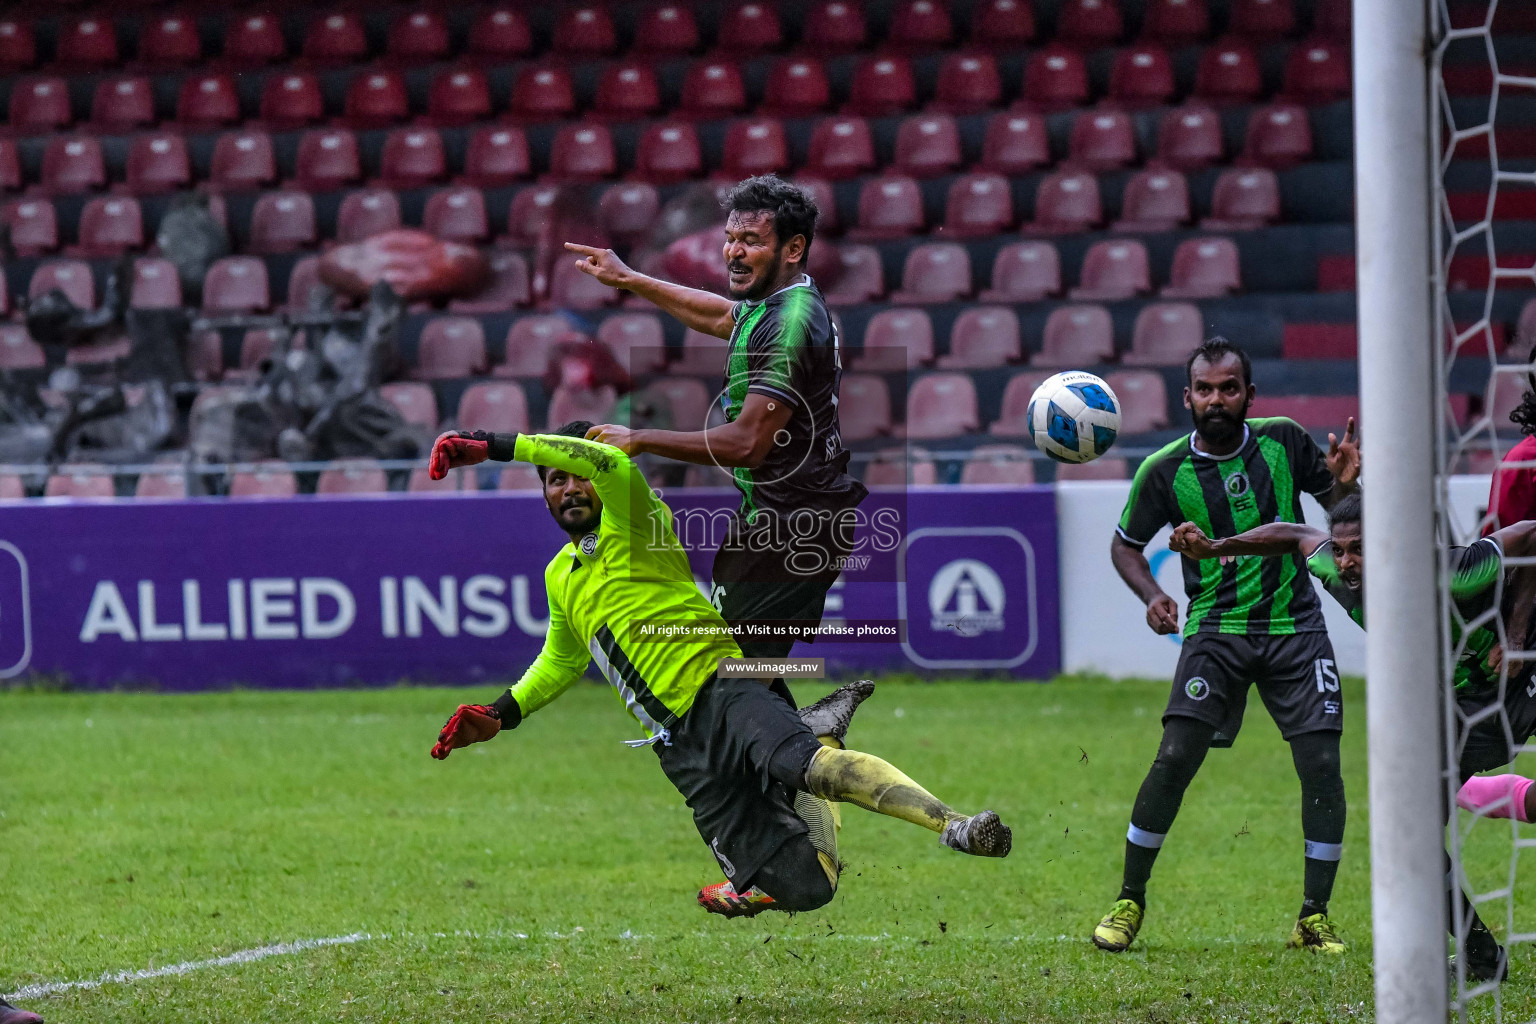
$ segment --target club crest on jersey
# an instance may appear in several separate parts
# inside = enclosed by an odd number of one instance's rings
[[[1194,677],[1187,681],[1185,688],[1187,696],[1191,699],[1197,701],[1204,700],[1210,693],[1209,683],[1201,677]]]
[[[1239,471],[1227,477],[1225,481],[1225,487],[1228,494],[1235,499],[1248,493],[1250,489],[1250,482],[1245,472]]]
[[[594,554],[598,543],[597,535],[593,532],[582,537],[579,543],[579,549],[582,554],[590,556]]]

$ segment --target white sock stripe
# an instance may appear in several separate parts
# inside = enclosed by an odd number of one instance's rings
[[[1343,847],[1342,843],[1333,844],[1321,843],[1310,840],[1305,840],[1305,858],[1336,862],[1341,860]]]
[[[1128,826],[1127,840],[1136,845],[1151,849],[1159,849],[1163,844],[1166,838],[1166,834],[1159,834],[1140,829],[1132,823]]]

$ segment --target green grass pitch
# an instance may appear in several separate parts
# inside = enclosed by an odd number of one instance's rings
[[[960,809],[996,808],[1016,830],[1012,857],[997,863],[943,850],[932,833],[850,807],[843,810],[843,885],[831,906],[811,914],[726,922],[694,906],[693,891],[720,875],[651,752],[621,745],[639,731],[607,689],[584,684],[513,732],[438,764],[426,752],[457,700],[493,696],[494,687],[188,695],[0,693],[0,991],[211,958],[276,943],[366,932],[367,940],[25,1001],[53,1022],[729,1021],[1344,1021],[1372,1019],[1363,696],[1358,680],[1348,684],[1345,766],[1351,817],[1333,910],[1352,949],[1342,960],[1282,949],[1301,899],[1299,794],[1286,747],[1256,700],[1236,749],[1213,752],[1192,788],[1154,876],[1147,925],[1133,951],[1115,957],[1092,949],[1086,935],[1115,896],[1129,805],[1155,749],[1167,683],[1070,678],[1051,684],[885,682],[858,714],[849,744],[885,756]],[[1489,888],[1508,877],[1508,823],[1485,822],[1473,832],[1477,869]],[[1536,957],[1518,947],[1504,1019],[1536,1016]],[[1492,1001],[1482,999],[1472,1019],[1492,1020]],[[826,688],[799,686],[803,700]]]

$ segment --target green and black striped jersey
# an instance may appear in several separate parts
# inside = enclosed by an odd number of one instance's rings
[[[1117,532],[1125,542],[1143,548],[1165,525],[1193,522],[1212,538],[1227,538],[1271,522],[1303,523],[1300,494],[1327,495],[1334,483],[1321,449],[1295,421],[1279,417],[1247,420],[1243,445],[1229,457],[1217,458],[1196,450],[1193,432],[1148,457],[1138,469]],[[1325,630],[1319,600],[1307,577],[1307,569],[1299,553],[1277,558],[1246,556],[1227,561],[1183,559],[1184,581],[1189,602],[1184,634],[1209,633],[1276,635]]]
[[[802,275],[796,282],[758,301],[742,301],[733,306],[733,326],[721,402],[727,419],[734,422],[749,392],[790,403],[794,410],[786,429],[785,443],[775,445],[756,469],[736,468],[732,473],[743,500],[739,515],[750,524],[758,521],[757,512],[767,510],[785,517],[800,511],[836,512],[857,506],[868,493],[862,484],[847,473],[849,453],[843,448],[839,431],[838,402],[841,372],[840,339],[821,294],[809,275]]]

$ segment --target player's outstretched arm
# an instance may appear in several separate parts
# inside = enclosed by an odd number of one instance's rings
[[[1160,635],[1169,635],[1178,631],[1178,603],[1158,585],[1142,549],[1126,542],[1117,532],[1111,543],[1111,560],[1122,579],[1146,605],[1146,619],[1150,629]]]
[[[772,450],[777,435],[788,425],[794,410],[788,402],[758,393],[749,393],[743,403],[741,411],[735,420],[706,430],[686,431],[647,429],[633,430],[623,426],[608,424],[594,426],[587,434],[588,439],[611,445],[630,455],[647,453],[699,465],[715,465],[724,468],[757,468]]]
[[[711,336],[729,339],[734,325],[731,312],[735,303],[717,294],[660,280],[632,270],[610,249],[603,249],[569,242],[564,244],[566,250],[581,257],[576,264],[577,268],[605,285],[630,292],[656,305],[688,327]]]
[[[1278,522],[1263,525],[1230,538],[1209,538],[1195,523],[1185,522],[1176,528],[1169,542],[1169,549],[1196,560],[1253,555],[1269,557],[1297,554],[1304,558],[1310,557],[1329,537],[1324,531],[1302,524]]]

